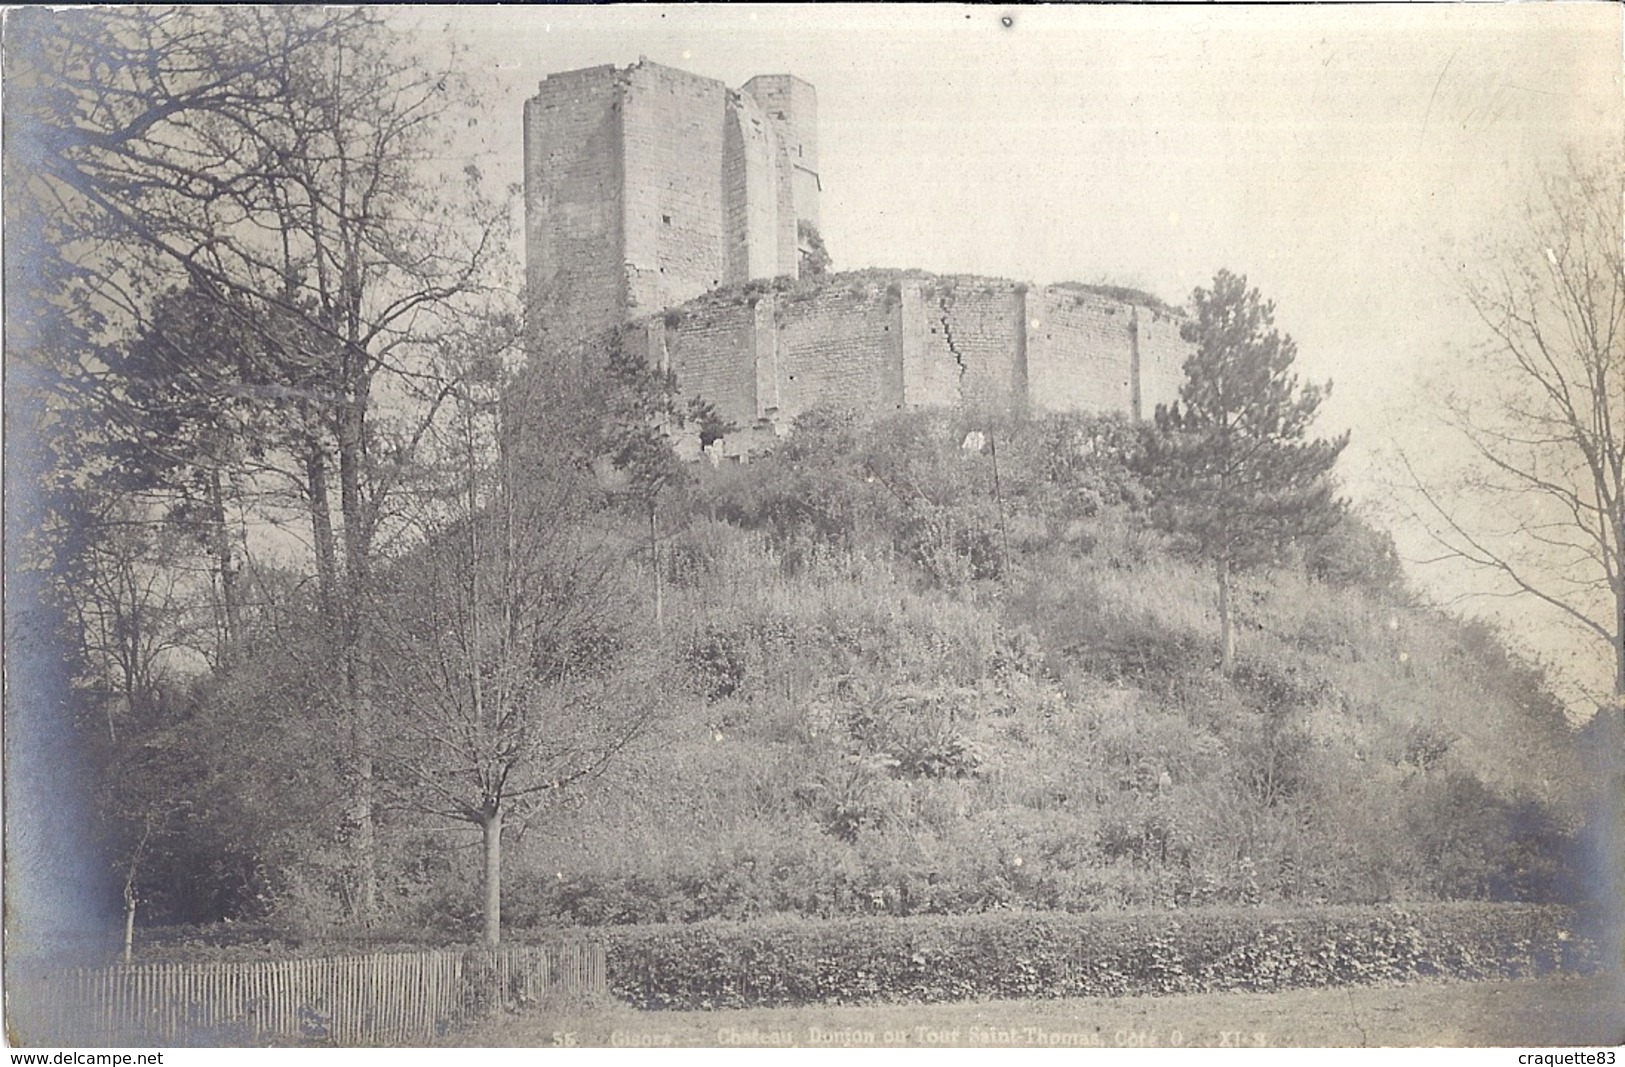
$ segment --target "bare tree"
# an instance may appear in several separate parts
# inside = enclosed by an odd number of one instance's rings
[[[654,645],[636,619],[613,513],[600,505],[590,469],[555,443],[574,436],[568,425],[581,411],[553,420],[537,409],[570,407],[569,395],[461,375],[456,382],[456,417],[446,426],[450,457],[447,501],[430,509],[422,543],[392,576],[389,621],[380,623],[384,663],[379,744],[381,784],[392,801],[406,810],[478,826],[483,844],[483,937],[491,945],[500,942],[503,830],[523,826],[564,791],[603,770],[650,722],[657,708],[647,669]]]
[[[92,340],[141,326],[165,289],[183,286],[241,333],[253,333],[270,366],[257,383],[224,378],[222,388],[197,398],[202,424],[241,401],[244,386],[273,391],[281,432],[260,439],[272,448],[247,473],[303,505],[313,568],[334,633],[332,671],[343,687],[348,723],[353,912],[363,918],[375,911],[372,750],[374,577],[396,497],[414,476],[414,454],[446,393],[423,365],[438,336],[468,304],[497,298],[490,281],[509,222],[507,203],[482,195],[478,166],[442,159],[447,129],[474,114],[452,71],[429,68],[371,9],[273,8],[28,12],[8,26],[9,118],[8,193],[22,205],[24,246],[7,249],[7,283],[30,309],[24,344],[67,366],[37,376],[40,387],[65,406],[82,399],[60,383],[105,380]]]
[[[1545,603],[1606,648],[1613,662],[1613,700],[1625,702],[1625,262],[1622,258],[1620,170],[1571,160],[1567,171],[1547,178],[1542,197],[1526,209],[1517,240],[1495,251],[1492,263],[1464,280],[1466,296],[1487,334],[1460,386],[1444,399],[1448,420],[1470,446],[1473,463],[1454,492],[1418,473],[1409,458],[1403,462],[1421,502],[1418,512],[1441,551],[1433,560],[1455,560],[1496,578],[1491,595],[1526,597]]]
[[[193,802],[199,785],[178,750],[173,702],[173,661],[191,645],[186,568],[177,565],[188,552],[171,531],[144,521],[136,506],[121,498],[81,491],[75,517],[81,521],[80,547],[64,560],[64,572],[54,576],[56,596],[76,623],[81,670],[78,677],[81,743],[93,753],[98,774],[92,792],[105,847],[121,881],[124,910],[124,958],[130,959],[137,908],[144,891],[150,857],[175,831],[180,816]]]

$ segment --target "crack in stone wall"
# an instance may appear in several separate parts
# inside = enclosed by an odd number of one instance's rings
[[[942,325],[945,344],[958,366],[958,378],[956,388],[962,400],[964,392],[964,384],[968,367],[963,354],[959,351],[955,344],[950,323],[951,314],[950,303],[951,289],[943,289],[939,298],[939,307],[942,313],[940,320]]]
[[[1011,405],[1040,411],[1119,412],[1133,417],[1137,400],[1141,416],[1175,398],[1189,344],[1178,335],[1182,319],[1109,297],[1058,287],[1030,288],[996,279],[925,280],[887,274],[843,277],[820,286],[742,287],[714,292],[654,321],[651,363],[664,351],[683,391],[706,396],[736,425],[776,436],[798,415],[823,403],[886,410],[901,408]],[[743,433],[723,451],[741,456],[761,442]]]

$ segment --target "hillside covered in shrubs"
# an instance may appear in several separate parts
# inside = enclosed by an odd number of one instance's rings
[[[639,732],[597,769],[549,792],[505,826],[502,926],[522,940],[569,928],[722,921],[1254,908],[1280,913],[1463,900],[1583,904],[1585,778],[1577,739],[1538,671],[1509,653],[1493,631],[1422,603],[1407,590],[1389,538],[1354,516],[1235,578],[1236,665],[1220,670],[1213,572],[1159,525],[1142,460],[1145,428],[1114,417],[908,412],[876,420],[828,409],[804,416],[774,450],[741,464],[692,464],[662,475],[658,494],[589,500],[592,480],[560,482],[509,540],[546,603],[592,605],[589,612],[546,619],[526,671],[559,671],[556,686],[594,686],[577,713],[610,720],[633,704],[650,710]],[[346,799],[343,761],[322,756],[342,721],[309,664],[321,657],[316,611],[290,586],[277,609],[259,608],[232,670],[165,693],[171,725],[153,732],[117,785],[169,815],[139,853],[138,955],[168,957],[215,942],[420,944],[468,941],[482,926],[481,830],[433,815],[380,761],[378,917],[362,930],[346,920],[347,841],[333,827]],[[433,663],[465,629],[420,613],[446,572],[430,542],[392,566],[386,634],[414,638],[379,647],[380,722],[399,732],[433,712]],[[536,719],[559,752],[572,742],[563,704]],[[447,545],[493,543],[498,529],[449,525]],[[273,590],[277,571],[252,575]]]
[[[1555,901],[1574,890],[1573,838],[1581,813],[1572,732],[1537,672],[1511,655],[1490,630],[1431,609],[1408,594],[1389,539],[1350,514],[1329,534],[1240,579],[1238,663],[1229,677],[1217,670],[1212,575],[1150,522],[1136,427],[1114,418],[910,413],[875,422],[831,410],[804,417],[778,450],[747,464],[703,469],[660,512],[663,615],[660,711],[647,734],[594,780],[529,822],[509,849],[503,918],[514,927],[681,922],[714,918],[949,914],[1020,908],[1078,912],[1272,903],[1306,905],[1473,899]],[[475,843],[403,830],[400,847],[413,857],[393,896],[401,920],[443,929],[476,922]],[[653,585],[634,525],[627,525],[628,583]]]

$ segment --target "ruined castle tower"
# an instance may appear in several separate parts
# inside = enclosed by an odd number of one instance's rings
[[[790,75],[757,76],[735,91],[716,80],[642,61],[626,69],[603,66],[550,75],[524,107],[526,251],[536,354],[580,359],[613,332],[627,349],[674,373],[683,395],[705,397],[739,432],[718,443],[724,457],[750,453],[753,437],[776,435],[813,407],[835,405],[875,411],[934,408],[1120,412],[1139,420],[1176,395],[1190,347],[1181,337],[1182,313],[1143,293],[1070,283],[1037,287],[1002,279],[869,269],[802,286],[743,286],[744,281],[799,275],[802,223],[818,224],[820,194],[816,96],[812,85]]]
[[[799,222],[818,222],[817,97],[811,85],[790,75],[757,76],[737,91],[715,80],[641,60],[627,69],[603,66],[550,75],[524,107],[524,128],[527,280],[540,333],[550,342],[566,342],[663,310],[725,285],[799,272]]]

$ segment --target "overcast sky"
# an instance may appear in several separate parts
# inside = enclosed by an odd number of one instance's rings
[[[1621,8],[1613,3],[1234,7],[590,7],[444,9],[410,15],[430,43],[443,28],[468,47],[491,108],[482,126],[500,176],[519,178],[521,104],[549,72],[646,58],[739,85],[755,74],[794,73],[817,87],[823,232],[837,269],[883,266],[995,275],[1041,283],[1071,280],[1134,284],[1178,304],[1222,266],[1243,273],[1278,305],[1278,324],[1298,340],[1303,375],[1336,383],[1321,426],[1355,431],[1343,468],[1352,494],[1370,502],[1384,496],[1370,457],[1393,443],[1437,456],[1444,446],[1417,385],[1448,370],[1474,332],[1449,275],[1513,217],[1539,171],[1560,166],[1566,150],[1621,157]]]
[[[1243,273],[1278,304],[1278,322],[1299,341],[1304,374],[1337,381],[1326,428],[1355,427],[1368,444],[1403,412],[1412,374],[1449,355],[1464,330],[1447,271],[1517,208],[1538,168],[1560,164],[1565,148],[1618,153],[1621,127],[1621,9],[1613,4],[1224,7],[583,7],[466,9],[445,13],[489,87],[488,135],[504,176],[519,177],[521,103],[549,72],[647,58],[739,85],[757,73],[796,73],[818,90],[823,232],[838,269],[880,266],[995,275],[1043,283],[1072,280],[1138,285],[1178,304],[1222,266]]]

